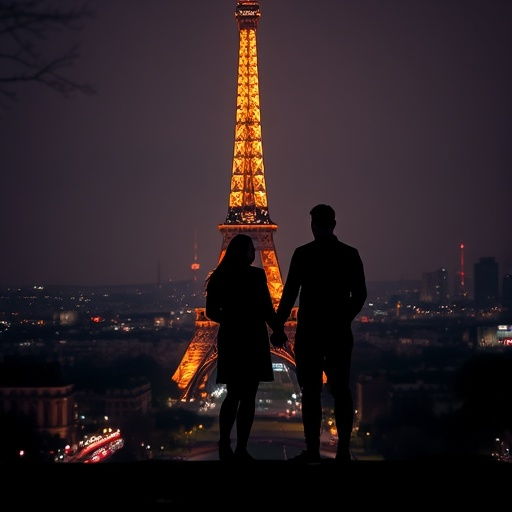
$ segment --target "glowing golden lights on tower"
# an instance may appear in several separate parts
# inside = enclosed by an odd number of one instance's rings
[[[267,198],[264,171],[260,109],[257,51],[256,29],[260,14],[258,1],[242,1],[237,4],[235,15],[239,28],[239,45],[235,135],[231,182],[229,201],[229,208],[226,224],[238,223],[255,224],[270,224],[267,206]]]

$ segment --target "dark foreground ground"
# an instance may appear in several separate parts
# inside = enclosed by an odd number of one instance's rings
[[[510,507],[510,490],[512,486],[512,464],[479,458],[457,459],[432,459],[391,462],[381,461],[353,461],[346,465],[338,465],[332,460],[324,460],[320,465],[298,466],[288,461],[259,460],[248,465],[227,465],[218,461],[151,461],[128,463],[26,465],[2,467],[2,510],[26,510],[30,507],[51,510],[189,510],[266,510],[286,510],[291,508],[317,510],[333,507],[337,510],[366,510],[370,507],[391,507],[395,510],[426,510],[426,506],[444,509],[469,505],[487,509]]]

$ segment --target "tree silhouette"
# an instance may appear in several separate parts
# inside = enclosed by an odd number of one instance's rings
[[[94,95],[95,91],[91,85],[75,82],[63,73],[64,69],[73,65],[80,56],[78,45],[74,45],[62,53],[56,53],[48,43],[52,36],[65,30],[82,30],[85,19],[94,17],[85,4],[76,8],[75,2],[68,4],[74,7],[65,7],[57,6],[47,0],[0,0],[0,97],[12,101],[17,100],[16,85],[26,82],[33,82],[45,85],[57,92],[66,96],[76,92]],[[0,101],[0,105],[7,109],[7,104]]]

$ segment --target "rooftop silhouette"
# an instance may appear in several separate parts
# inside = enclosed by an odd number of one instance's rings
[[[150,461],[134,463],[109,463],[94,465],[77,464],[44,466],[17,466],[4,468],[3,502],[22,506],[50,507],[54,510],[69,510],[73,503],[101,510],[111,507],[118,510],[123,506],[143,510],[168,510],[177,506],[182,510],[197,510],[201,507],[215,508],[228,482],[234,482],[236,489],[230,508],[244,509],[258,507],[271,510],[281,507],[317,510],[336,505],[340,494],[347,496],[353,506],[359,508],[392,506],[394,510],[404,510],[419,507],[458,507],[485,502],[487,508],[507,504],[512,465],[475,457],[465,458],[441,458],[392,462],[357,461],[344,465],[328,462],[312,466],[295,465],[285,461],[258,461],[244,466],[224,464],[217,461]],[[321,503],[312,503],[310,497],[317,494],[322,497]]]

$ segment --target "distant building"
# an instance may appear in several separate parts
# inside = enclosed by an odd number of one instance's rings
[[[420,301],[427,303],[444,304],[448,302],[448,278],[447,271],[445,268],[441,268],[433,272],[426,272],[422,274],[422,279],[420,297]]]
[[[356,387],[357,421],[361,426],[373,424],[379,417],[388,415],[390,410],[391,403],[390,398],[390,386],[387,380],[387,376],[385,372],[380,372],[372,374],[361,374],[358,378]]]
[[[111,383],[107,386],[94,389],[86,389],[77,391],[77,406],[81,415],[96,417],[107,416],[112,423],[121,424],[125,420],[133,416],[151,413],[152,395],[151,383],[145,378],[140,377],[138,378],[133,378],[118,384]]]
[[[64,382],[59,363],[43,363],[29,359],[23,360],[6,358],[0,367],[0,414],[8,416],[28,419],[39,434],[43,434],[53,437],[57,437],[70,444],[76,441],[75,400],[74,384]]]
[[[481,257],[478,262],[474,264],[474,301],[476,305],[485,307],[494,305],[500,302],[499,287],[499,266],[494,257]]]
[[[503,277],[502,286],[502,305],[507,308],[512,309],[512,273],[508,273]]]

